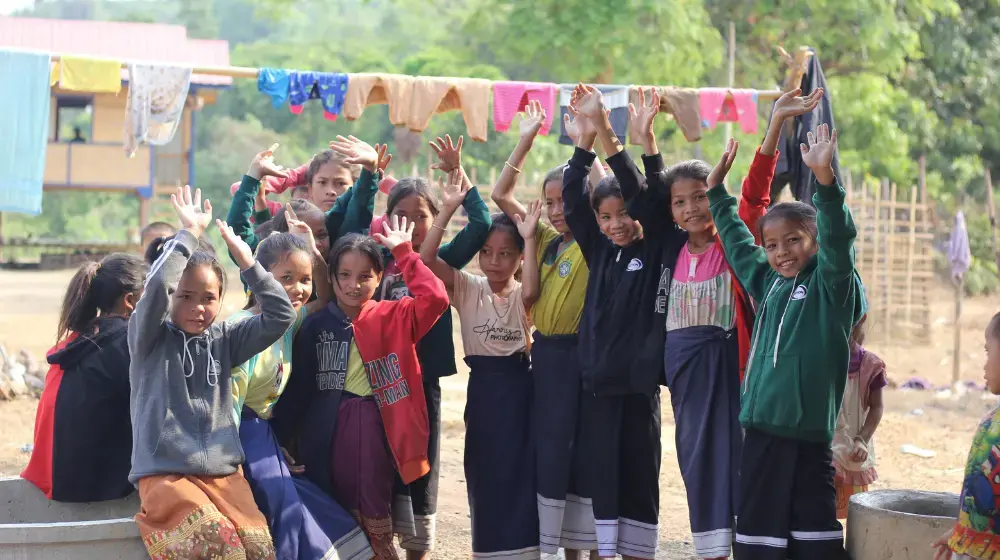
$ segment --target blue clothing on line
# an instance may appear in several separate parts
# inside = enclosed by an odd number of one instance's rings
[[[335,117],[341,113],[346,97],[348,86],[348,74],[340,73],[308,72],[291,71],[290,76],[290,82],[289,101],[291,106],[295,107],[304,105],[309,99],[320,99],[328,117]]]
[[[289,99],[290,79],[290,74],[288,70],[271,68],[261,68],[259,71],[257,88],[259,92],[266,94],[270,97],[274,108],[280,108]]]
[[[41,214],[45,164],[48,140],[50,105],[50,55],[44,54],[0,50],[0,99],[4,99],[4,107],[0,114],[0,160],[0,211],[15,212],[31,215]]]

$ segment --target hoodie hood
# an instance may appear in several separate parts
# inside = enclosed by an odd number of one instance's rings
[[[47,356],[48,363],[52,365],[59,365],[64,368],[72,364],[77,363],[98,352],[115,340],[119,339],[128,326],[128,320],[124,317],[117,316],[98,319],[95,324],[97,333],[89,336],[78,335],[70,342],[57,351]]]

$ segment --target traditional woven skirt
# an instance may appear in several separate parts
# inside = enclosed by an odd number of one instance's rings
[[[189,475],[155,475],[140,479],[138,486],[141,508],[135,518],[140,534],[152,560],[206,560],[213,559],[236,560],[269,560],[275,558],[275,551],[266,520],[256,506],[251,490],[242,472],[239,468],[234,474],[220,477],[201,477]]]
[[[837,503],[837,519],[847,519],[849,507],[849,502],[852,495],[868,492],[869,485],[861,485],[851,484],[835,476],[836,495]]]

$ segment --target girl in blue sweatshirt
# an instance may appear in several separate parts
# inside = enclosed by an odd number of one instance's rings
[[[195,251],[199,238],[211,221],[211,204],[206,200],[202,209],[200,189],[193,197],[188,186],[170,197],[184,229],[163,246],[160,257],[152,264],[142,296],[129,320],[128,335],[133,436],[132,468],[128,480],[138,487],[141,509],[135,520],[152,559],[242,557],[253,559],[274,559],[275,552],[267,524],[240,469],[244,459],[233,411],[231,368],[272,346],[292,324],[297,315],[282,286],[255,261],[248,246],[223,222],[217,222],[228,245],[260,307],[261,313],[236,323],[216,323],[224,290],[225,273],[213,256]]]
[[[802,202],[777,204],[757,223],[763,246],[756,245],[754,237],[737,214],[737,202],[720,183],[709,191],[710,208],[732,270],[759,307],[741,395],[740,420],[745,430],[740,473],[741,483],[735,550],[736,559],[846,559],[841,525],[837,516],[831,445],[846,383],[850,354],[849,340],[852,329],[864,313],[863,287],[855,270],[854,243],[857,231],[852,216],[845,203],[845,191],[837,184],[831,162],[836,151],[836,133],[823,124],[815,133],[808,133],[809,146],[802,145],[802,158],[816,176],[815,209]],[[735,157],[737,147],[732,139],[719,165],[728,169]]]

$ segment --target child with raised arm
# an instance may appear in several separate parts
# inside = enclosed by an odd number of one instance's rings
[[[737,202],[721,184],[709,190],[710,207],[732,269],[759,307],[752,346],[742,390],[740,420],[745,430],[740,474],[741,486],[735,552],[738,559],[846,559],[841,525],[838,521],[831,446],[846,382],[850,355],[849,336],[865,311],[863,288],[855,271],[853,244],[857,231],[845,201],[845,191],[837,184],[831,164],[836,148],[836,133],[823,124],[802,148],[803,158],[816,176],[815,210],[803,202],[777,204],[758,222],[762,248],[737,214]],[[738,147],[731,141],[719,165],[729,168]]]
[[[579,551],[596,549],[593,512],[578,480],[581,474],[578,448],[579,408],[581,381],[578,341],[578,333],[589,271],[580,246],[575,240],[564,219],[562,194],[563,164],[546,174],[541,187],[548,224],[539,223],[537,230],[537,250],[534,254],[526,252],[524,267],[537,269],[540,282],[537,300],[531,301],[522,295],[536,329],[531,347],[532,374],[534,381],[533,429],[537,444],[535,475],[537,480],[537,501],[541,553],[555,554],[561,546],[569,560],[578,559]],[[545,114],[539,102],[532,101],[520,123],[520,139],[505,165],[493,189],[492,199],[510,219],[524,219],[528,211],[513,195],[515,184],[535,138],[545,121]],[[589,119],[577,117],[569,127],[574,140],[591,128]],[[599,170],[603,179],[603,168],[597,164],[590,171]]]
[[[440,378],[457,373],[452,324],[452,310],[447,308],[432,329],[419,341],[417,349],[423,375],[424,391],[430,424],[429,455],[431,471],[405,488],[408,498],[401,496],[397,504],[412,504],[412,521],[397,515],[403,508],[394,508],[394,523],[409,560],[420,560],[427,557],[434,544],[438,487],[441,420],[441,395]],[[343,235],[354,232],[365,233],[371,224],[386,223],[393,216],[413,224],[412,247],[419,252],[439,212],[439,203],[426,180],[419,177],[403,177],[388,192],[386,213],[382,220],[373,220],[374,198],[378,188],[353,188],[350,194],[356,201],[343,217],[343,225],[337,226],[328,222],[328,229]],[[471,189],[461,204],[469,222],[449,242],[442,244],[437,254],[453,268],[463,269],[478,253],[489,233],[491,223],[489,210],[477,189]],[[383,250],[384,273],[374,299],[392,301],[411,295],[406,280],[392,253]],[[430,143],[440,161],[434,167],[447,173],[460,167],[463,138],[459,137],[457,144],[448,136]],[[372,161],[382,171],[390,158],[382,151],[367,149],[358,142],[340,141],[331,145],[351,161]]]
[[[564,217],[591,270],[578,334],[583,385],[581,404],[581,439],[587,459],[584,476],[586,489],[592,496],[598,552],[602,558],[654,558],[658,541],[659,475],[661,453],[659,384],[663,375],[663,357],[669,277],[663,263],[678,253],[686,240],[664,211],[667,204],[661,193],[646,188],[646,181],[613,135],[599,91],[580,84],[573,95],[572,106],[595,126],[595,132],[582,135],[563,176]],[[586,180],[596,156],[591,150],[598,135],[602,136],[613,176],[604,178],[594,189],[588,189]],[[657,174],[664,166],[658,153],[643,156],[647,175]]]
[[[133,436],[132,468],[128,479],[138,487],[141,509],[135,520],[151,557],[211,558],[237,556],[255,559],[274,559],[275,552],[266,520],[258,509],[241,467],[244,460],[233,411],[231,368],[268,348],[291,326],[297,315],[282,286],[255,261],[249,248],[223,221],[216,222],[260,306],[261,313],[236,323],[215,323],[220,310],[226,273],[210,254],[195,252],[199,238],[211,221],[211,204],[206,200],[202,209],[200,189],[193,197],[188,186],[170,197],[183,229],[162,248],[161,255],[152,265],[142,294],[129,321],[128,336]]]
[[[379,245],[371,238],[353,233],[339,238],[330,252],[330,268],[336,298],[307,322],[296,337],[291,377],[282,397],[275,406],[273,424],[278,438],[302,464],[306,476],[355,516],[379,559],[394,559],[392,510],[396,477],[408,484],[430,472],[428,453],[429,426],[420,367],[415,343],[431,329],[449,303],[443,285],[421,262],[411,245],[413,225],[394,217],[375,238],[396,257],[412,294],[395,301],[377,301],[373,298],[384,271]]]
[[[452,216],[473,187],[460,167],[451,172],[443,197],[443,207],[422,245],[421,258],[445,284],[460,318],[463,345],[470,374],[465,415],[466,430],[464,463],[471,511],[473,558],[539,559],[539,530],[534,475],[534,439],[532,435],[532,376],[528,357],[530,324],[527,317],[527,307],[538,295],[538,267],[525,267],[523,284],[514,278],[524,254],[536,255],[535,231],[541,211],[540,202],[533,203],[523,218],[519,214],[512,220],[502,213],[494,216],[488,237],[479,254],[479,265],[485,276],[474,275],[451,267],[439,257],[438,248]]]

